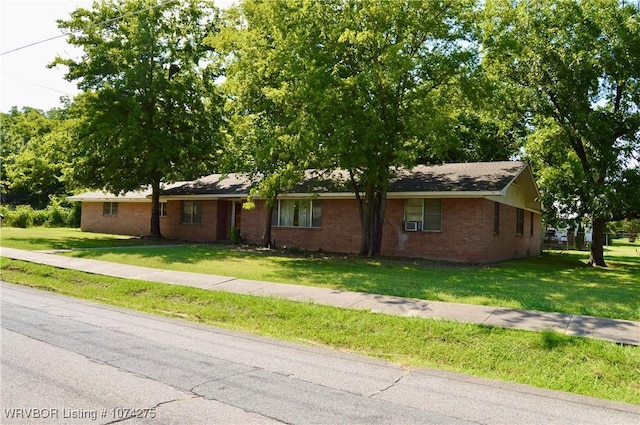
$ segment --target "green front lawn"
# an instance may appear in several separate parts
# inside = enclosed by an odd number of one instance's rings
[[[158,268],[223,275],[246,279],[270,281],[434,300],[568,313],[633,320],[640,320],[640,264],[639,243],[631,244],[617,240],[607,251],[608,268],[587,267],[588,252],[569,251],[546,253],[540,257],[481,266],[465,266],[416,260],[386,259],[368,259],[355,257],[312,254],[296,255],[219,245],[143,246],[153,242],[102,234],[83,233],[72,229],[47,229],[43,228],[21,229],[4,228],[2,238],[2,245],[27,249],[114,247],[103,249],[75,251],[66,255]]]
[[[142,246],[159,243],[156,241],[145,239],[135,238],[128,236],[98,233],[83,232],[79,229],[73,228],[60,228],[38,227],[23,228],[7,227],[0,228],[0,246],[19,249],[30,250],[86,249],[112,247]],[[170,242],[162,241],[166,244]]]

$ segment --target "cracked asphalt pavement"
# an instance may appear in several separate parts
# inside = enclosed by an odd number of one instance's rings
[[[636,424],[640,422],[640,407],[508,383],[433,370],[406,367],[334,350],[285,342],[183,321],[158,317],[8,284],[1,283],[1,423],[142,424],[508,424],[538,423],[557,424]]]

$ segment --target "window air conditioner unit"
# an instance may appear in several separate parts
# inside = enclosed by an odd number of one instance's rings
[[[406,221],[404,224],[404,230],[407,231],[418,231],[419,229],[419,224],[421,224],[417,221]]]

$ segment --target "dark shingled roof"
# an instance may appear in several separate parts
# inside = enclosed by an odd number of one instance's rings
[[[251,180],[243,174],[213,174],[171,189],[161,191],[162,196],[198,195],[232,195],[245,196],[248,194],[252,184]]]
[[[400,169],[391,181],[389,193],[406,192],[498,192],[503,190],[510,182],[514,180],[527,165],[523,162],[513,161],[496,162],[458,163],[426,166],[419,165],[411,169]],[[232,174],[213,174],[185,184],[162,191],[162,196],[201,195],[229,195],[246,196],[253,184],[249,177],[243,174]],[[348,174],[343,171],[336,171],[327,176],[316,170],[309,170],[304,180],[286,193],[350,193],[352,189],[348,181]]]
[[[527,165],[523,162],[513,161],[493,162],[459,163],[425,166],[427,165],[419,165],[411,169],[400,169],[390,183],[389,193],[408,192],[500,192],[521,173]],[[353,190],[349,182],[347,173],[342,170],[336,171],[327,176],[316,170],[310,170],[304,180],[286,193],[345,193]]]
[[[427,166],[419,165],[410,170],[401,170],[392,181],[389,192],[451,192],[502,191],[526,166],[525,162],[503,161],[501,162],[457,163]]]

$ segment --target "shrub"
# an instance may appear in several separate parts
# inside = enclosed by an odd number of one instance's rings
[[[35,213],[31,206],[27,205],[18,205],[9,215],[10,219],[8,224],[15,227],[26,228],[33,226]]]
[[[230,238],[232,243],[236,245],[238,245],[242,243],[242,238],[241,233],[239,228],[233,228],[231,229],[231,233]]]
[[[22,205],[14,207],[6,206],[0,206],[0,213],[5,217],[2,221],[2,226],[8,226],[26,228],[33,226],[62,227],[79,227],[81,210],[79,203],[75,204],[70,207],[65,207],[54,200],[46,209],[40,210],[34,210],[30,205]]]
[[[8,207],[3,205],[0,205],[0,214],[2,215],[1,226],[5,226],[9,225],[9,219],[10,211]]]
[[[71,213],[70,209],[62,207],[59,203],[53,203],[47,206],[46,213],[46,220],[45,225],[49,227],[64,227],[69,225]]]
[[[71,227],[78,228],[81,226],[81,203],[79,202],[75,202],[72,207],[69,215],[68,220],[67,226]]]
[[[45,225],[48,219],[48,212],[45,210],[32,210],[33,225],[36,226],[40,226]]]

